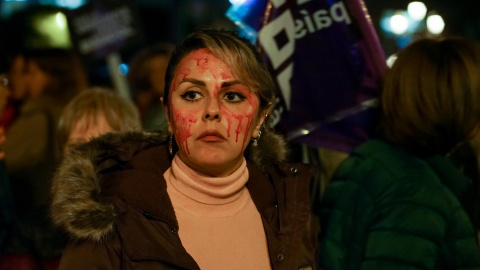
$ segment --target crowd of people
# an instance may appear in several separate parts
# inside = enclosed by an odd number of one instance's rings
[[[232,31],[204,28],[193,32],[177,45],[161,44],[146,48],[133,57],[128,78],[132,91],[132,99],[118,95],[114,89],[90,85],[80,58],[72,51],[53,49],[22,52],[13,57],[4,76],[0,78],[0,160],[0,270],[112,269],[480,269],[479,233],[480,229],[480,175],[478,158],[480,152],[480,46],[474,41],[462,38],[419,39],[400,51],[395,62],[385,75],[380,93],[380,121],[375,135],[346,156],[337,169],[328,173],[328,184],[314,185],[319,175],[317,165],[300,163],[289,156],[289,143],[271,128],[269,114],[275,103],[275,84],[264,61],[252,44]],[[326,186],[319,201],[311,201],[315,186]]]

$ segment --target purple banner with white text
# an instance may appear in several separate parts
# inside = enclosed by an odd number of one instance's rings
[[[275,129],[283,134],[289,139],[315,147],[321,147],[348,153],[355,147],[369,138],[375,127],[378,115],[377,102],[380,80],[386,68],[385,57],[363,1],[359,0],[343,0],[339,1],[327,0],[246,0],[242,5],[232,6],[226,15],[239,26],[245,36],[255,43],[267,62],[278,89],[277,105],[271,115],[274,119]]]

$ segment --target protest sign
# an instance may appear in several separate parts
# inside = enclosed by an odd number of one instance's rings
[[[251,41],[255,43],[267,61],[278,88],[277,106],[271,115],[274,119],[276,129],[286,135],[287,139],[294,140],[318,148],[323,147],[347,153],[370,136],[375,126],[378,114],[376,110],[379,82],[386,68],[384,55],[364,4],[361,0],[344,0],[340,1],[324,0],[248,0],[241,5],[232,7],[227,14]]]
[[[131,1],[124,0],[120,1],[106,0],[92,0],[87,4],[77,9],[72,10],[67,13],[67,17],[73,43],[79,53],[85,56],[90,56],[94,58],[102,58],[128,45],[137,41],[141,36],[141,34],[137,12]]]
[[[128,0],[92,0],[87,4],[79,8],[72,10],[66,14],[72,39],[74,46],[81,55],[88,59],[96,59],[105,58],[110,69],[110,73],[114,88],[121,96],[130,97],[130,92],[125,77],[119,73],[118,68],[121,63],[121,58],[118,50],[124,47],[138,42],[142,37],[137,13],[132,1]]]

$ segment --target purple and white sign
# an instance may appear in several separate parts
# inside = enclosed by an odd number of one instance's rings
[[[77,9],[69,11],[67,16],[72,39],[75,46],[81,55],[87,55],[96,58],[102,58],[132,43],[137,42],[141,35],[139,22],[136,10],[131,0],[92,0],[87,4]]]
[[[276,129],[285,134],[288,139],[304,143],[314,147],[322,147],[344,152],[348,152],[368,138],[376,124],[377,112],[376,106],[380,79],[386,68],[384,54],[362,0],[342,0],[338,1],[328,0],[248,0],[242,6],[233,7],[227,14],[257,46],[265,58],[278,87],[278,104],[271,116],[275,118]]]

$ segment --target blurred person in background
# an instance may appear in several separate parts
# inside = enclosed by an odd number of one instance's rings
[[[13,122],[18,116],[22,102],[26,99],[28,94],[26,85],[27,81],[26,74],[26,62],[23,53],[18,53],[11,62],[9,67],[7,71],[2,78],[3,81],[8,84],[8,95],[2,95],[0,98],[2,99],[0,102],[4,105],[1,110],[0,126],[4,128],[6,132],[10,126]]]
[[[1,149],[2,146],[5,141],[5,133],[2,127],[0,129],[0,269],[3,270],[15,269],[22,270],[34,270],[35,268],[34,260],[29,256],[26,257],[21,264],[3,264],[3,256],[6,251],[8,245],[16,234],[18,225],[13,200],[13,196],[11,191],[9,179],[6,172],[3,160],[4,156],[4,153]]]
[[[59,49],[45,49],[26,52],[24,53],[25,63],[25,74],[24,78],[26,97],[19,115],[12,124],[7,133],[7,138],[3,147],[6,155],[5,162],[8,174],[11,179],[15,197],[16,205],[20,214],[27,212],[47,203],[48,191],[48,180],[53,168],[57,154],[55,134],[56,128],[61,112],[70,99],[80,91],[87,87],[87,79],[83,65],[78,57],[72,52]]]
[[[2,120],[4,119],[4,114],[9,102],[9,98],[11,94],[11,91],[9,87],[9,81],[8,77],[6,73],[1,73],[0,76],[0,123],[0,128],[4,133],[6,129],[6,125],[5,125]]]
[[[5,251],[6,244],[15,233],[16,225],[16,219],[15,208],[13,202],[13,198],[8,177],[5,168],[3,160],[5,155],[2,148],[6,138],[5,133],[5,128],[0,125],[0,262],[3,254]],[[11,90],[8,87],[8,79],[5,73],[1,73],[0,76],[0,112],[4,109],[7,104],[7,100]],[[0,263],[0,269],[3,269]],[[0,113],[0,119],[2,116]]]
[[[98,135],[112,131],[129,130],[141,130],[141,124],[138,111],[131,100],[120,96],[110,89],[98,88],[92,88],[82,91],[68,103],[63,111],[58,124],[57,143],[59,149],[66,152],[70,145],[85,142]],[[1,259],[0,270],[53,270],[58,269],[59,257],[68,236],[56,231],[43,221],[45,212],[42,208],[41,211],[42,215],[35,215],[33,220],[30,215],[19,224],[21,234],[11,242],[6,255]],[[8,211],[7,189],[0,189],[0,199],[5,198],[5,207],[0,209],[6,221],[11,217]],[[46,250],[40,254],[37,250],[41,244]],[[40,225],[36,226],[25,222],[33,222],[38,221]],[[0,130],[0,144],[3,138]],[[2,223],[7,230],[8,223]],[[4,183],[0,181],[0,188]],[[12,239],[7,238],[7,242]]]
[[[170,57],[173,50],[174,46],[170,44],[164,43],[144,48],[137,53],[132,59],[130,63],[130,68],[127,77],[133,93],[133,99],[136,105],[139,109],[144,129],[153,129],[166,128],[166,119],[160,99],[163,95],[165,84],[165,74]]]
[[[474,229],[468,211],[471,207],[461,203],[472,202],[469,191],[474,188],[472,181],[458,170],[448,157],[458,146],[472,138],[480,129],[480,46],[471,40],[456,38],[440,39],[420,39],[398,53],[398,57],[391,69],[387,71],[381,95],[382,118],[380,135],[358,147],[337,169],[323,196],[321,221],[322,225],[320,261],[322,269],[480,269],[480,254]]]
[[[57,148],[56,139],[57,122],[64,107],[71,99],[88,85],[85,69],[77,55],[71,51],[60,49],[43,49],[23,52],[24,67],[23,80],[25,92],[25,97],[18,116],[9,127],[3,147],[5,154],[5,165],[12,189],[14,202],[19,224],[16,236],[7,246],[2,263],[13,262],[18,254],[24,258],[33,257],[36,265],[39,269],[56,269],[64,244],[66,237],[53,230],[48,218],[47,207],[50,197],[49,192],[50,182],[59,152]]]
[[[142,131],[139,113],[135,105],[130,99],[120,96],[111,89],[95,87],[83,91],[73,99],[69,103],[63,111],[58,126],[57,138],[59,147],[64,153],[70,145],[86,142],[93,138],[111,131]]]

